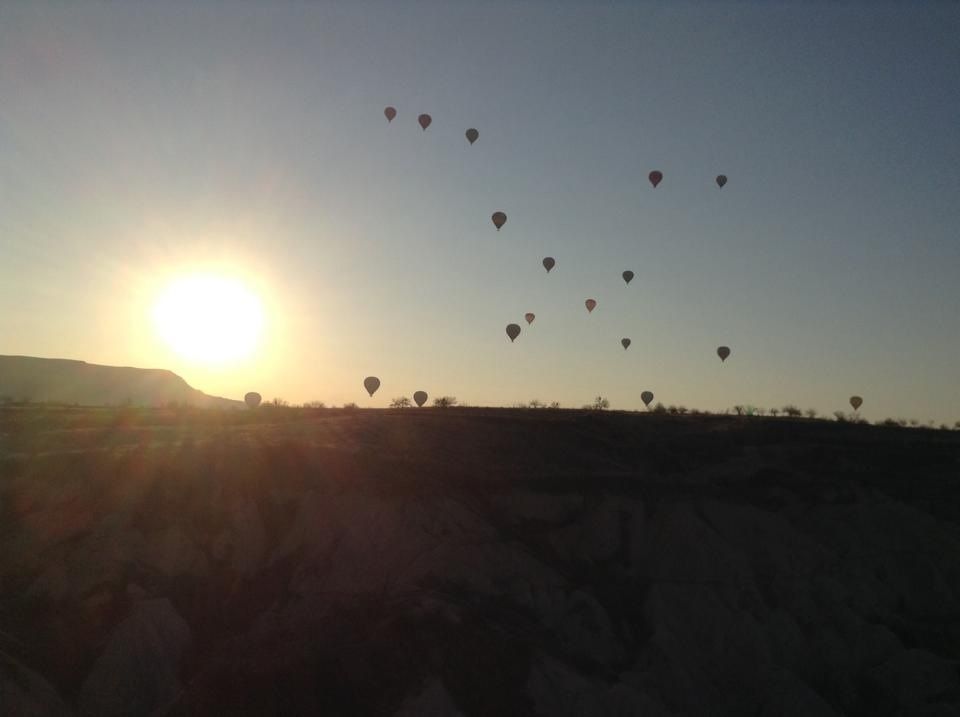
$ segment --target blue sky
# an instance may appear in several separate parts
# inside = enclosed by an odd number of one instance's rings
[[[716,410],[738,404],[844,409],[850,393],[863,395],[865,416],[960,420],[960,132],[960,6],[954,3],[703,2],[621,3],[162,3],[0,3],[0,353],[69,357],[107,364],[169,367],[206,392],[236,397],[251,389],[290,400],[379,405],[421,389],[478,404],[507,404],[535,398],[579,407],[601,393],[617,408],[638,408],[644,388],[665,402]],[[160,344],[148,322],[156,292],[170,277],[209,267],[243,278],[261,295],[267,310],[265,339],[254,358],[227,367],[191,364]],[[384,383],[371,401],[360,384],[368,373]],[[525,328],[513,345],[503,331],[513,321]],[[497,209],[509,216],[498,234],[489,219]],[[645,177],[652,168],[666,175],[655,191]],[[713,352],[720,343],[734,351],[723,365]],[[415,122],[421,111],[434,117],[426,133]],[[462,136],[468,126],[481,132],[472,148]],[[558,263],[548,276],[539,262],[548,254]],[[381,113],[388,103],[399,111],[390,125]],[[629,287],[619,277],[625,268],[637,273]],[[600,304],[591,315],[582,306],[588,296]],[[722,191],[713,182],[719,172],[730,177]]]

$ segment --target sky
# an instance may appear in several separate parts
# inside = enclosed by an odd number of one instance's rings
[[[960,416],[960,6],[950,2],[307,2],[23,3],[0,0],[0,352],[170,369],[206,393],[236,398],[253,389],[267,398],[380,406],[420,389],[475,405],[508,405],[533,399],[579,408],[601,394],[617,409],[642,409],[640,393],[649,388],[661,402],[712,411],[742,405],[848,410],[849,395],[863,395],[862,415],[954,423]],[[263,301],[263,330],[256,352],[242,360],[210,365],[183,356],[164,343],[150,319],[164,285],[200,271],[239,279]],[[383,381],[373,399],[361,387],[367,374]],[[509,218],[498,233],[489,218],[499,209]],[[516,343],[505,336],[508,322],[523,326]],[[665,175],[655,190],[646,178],[653,168]],[[422,111],[434,119],[426,132],[416,122]],[[469,126],[481,133],[472,147],[463,136]],[[715,353],[721,343],[733,349],[725,363]],[[557,259],[549,275],[540,263],[546,255]],[[388,104],[399,113],[390,124],[382,112]]]

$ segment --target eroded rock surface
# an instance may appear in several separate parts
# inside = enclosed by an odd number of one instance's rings
[[[105,434],[6,430],[25,443],[5,458],[0,486],[0,650],[16,661],[2,671],[0,695],[24,714],[143,715],[261,714],[472,715],[894,715],[960,714],[960,435],[782,420],[679,419],[556,412],[422,411],[406,413],[326,412],[298,420],[256,421],[245,414],[230,425],[137,426],[108,433],[117,450],[102,450]],[[66,440],[72,453],[58,458],[55,448]]]

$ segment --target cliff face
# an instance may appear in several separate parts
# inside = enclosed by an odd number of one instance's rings
[[[23,402],[44,402],[92,406],[105,405],[161,406],[172,403],[211,408],[241,407],[243,402],[208,396],[191,387],[179,376],[167,370],[104,366],[79,361],[15,356],[0,356],[0,398]]]
[[[185,416],[180,425],[129,425],[115,428],[110,445],[75,428],[67,449],[57,414],[32,422],[22,413],[0,413],[0,650],[0,697],[11,695],[40,714],[699,715],[954,715],[960,708],[960,434],[779,419],[729,419],[570,412],[424,409],[419,411],[246,412],[220,425]]]

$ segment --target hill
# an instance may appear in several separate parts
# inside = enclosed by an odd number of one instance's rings
[[[537,410],[99,410],[7,407],[0,414],[0,699],[22,714],[97,715],[689,715],[956,715],[960,703],[960,433],[803,420]]]
[[[160,406],[173,403],[210,408],[242,407],[242,402],[209,396],[189,386],[182,378],[168,370],[105,366],[75,360],[39,358],[20,356],[0,356],[0,397],[10,401],[57,403],[89,406],[110,405]]]

